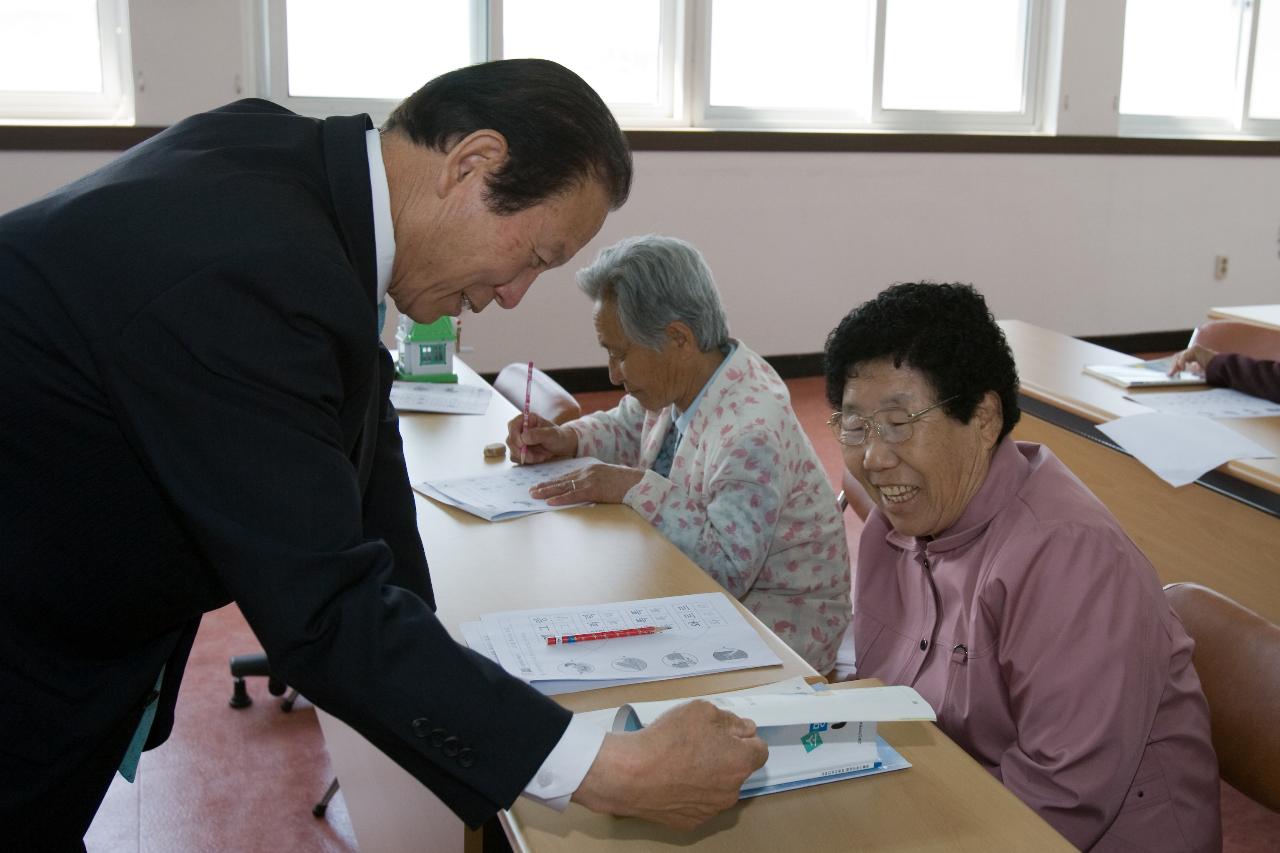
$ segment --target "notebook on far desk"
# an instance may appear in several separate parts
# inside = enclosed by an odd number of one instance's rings
[[[1086,365],[1082,372],[1124,388],[1143,387],[1155,387],[1205,384],[1204,376],[1185,371],[1169,377],[1168,372],[1172,362],[1172,356],[1148,361],[1140,361],[1119,365]]]

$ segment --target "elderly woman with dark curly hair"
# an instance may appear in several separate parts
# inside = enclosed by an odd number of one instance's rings
[[[1016,369],[1008,346],[979,292],[966,285],[899,284],[855,309],[829,334],[825,355],[828,399],[840,409],[830,420],[848,467],[876,502],[861,536],[854,590],[853,628],[858,676],[913,686],[937,710],[939,727],[1078,848],[1100,851],[1203,851],[1220,849],[1219,788],[1207,708],[1191,658],[1192,642],[1165,601],[1156,573],[1113,516],[1045,446],[1015,441],[1009,435],[1019,417]]]

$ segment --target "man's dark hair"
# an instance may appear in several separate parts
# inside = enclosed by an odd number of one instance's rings
[[[1017,396],[1019,384],[1014,360],[1003,333],[990,312],[981,294],[969,284],[899,283],[852,310],[828,336],[824,356],[827,400],[839,410],[847,378],[862,364],[886,358],[896,367],[908,367],[923,373],[940,400],[956,397],[941,409],[959,422],[968,424],[985,392],[994,390],[1001,400],[1003,419],[1000,440],[1010,432],[1020,418]]]
[[[512,59],[467,66],[436,77],[396,106],[381,130],[405,133],[414,143],[444,152],[473,131],[490,128],[505,136],[508,146],[507,163],[488,179],[487,203],[495,213],[510,214],[536,205],[571,189],[575,183],[588,178],[601,182],[615,210],[628,198],[632,174],[630,149],[614,117],[599,95],[579,75],[552,61],[536,59]]]

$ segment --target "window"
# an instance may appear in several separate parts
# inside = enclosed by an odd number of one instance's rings
[[[594,86],[625,126],[787,127],[948,130],[1037,129],[1041,0],[984,0],[979,4],[940,0],[587,0],[442,0],[428,5],[415,0],[262,0],[266,5],[268,96],[310,115],[364,109],[380,120],[395,102],[443,70],[490,58],[537,56],[563,62]]]
[[[1280,0],[1127,0],[1120,105],[1122,133],[1146,135],[1220,135],[1276,133],[1266,124],[1280,118],[1280,31]]]
[[[0,123],[128,123],[132,121],[132,91],[128,61],[127,7],[124,0],[3,0],[0,4]]]

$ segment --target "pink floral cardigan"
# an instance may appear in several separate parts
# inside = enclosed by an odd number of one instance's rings
[[[834,495],[810,443],[793,412],[785,383],[761,357],[740,344],[709,386],[677,448],[669,479],[647,469],[642,480],[625,494],[623,501],[647,519],[683,552],[735,596],[821,674],[830,670],[851,613],[849,558],[843,524]],[[650,413],[628,395],[612,410],[586,416],[567,424],[579,435],[578,456],[593,456],[610,463],[649,469],[674,418],[673,407]]]

